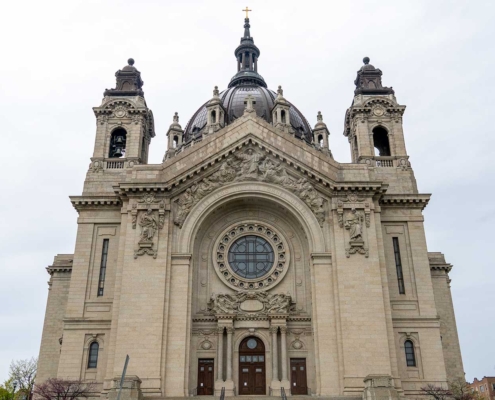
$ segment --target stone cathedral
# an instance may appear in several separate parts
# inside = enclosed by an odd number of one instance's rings
[[[280,87],[273,92],[259,73],[260,49],[255,45],[246,16],[243,35],[235,52],[236,73],[222,92],[215,86],[212,95],[182,127],[176,112],[167,134],[168,144],[161,164],[148,164],[149,145],[155,134],[153,114],[145,99],[142,78],[132,59],[116,75],[116,88],[105,90],[101,105],[93,108],[96,119],[95,145],[81,195],[69,197],[79,216],[74,254],[58,254],[49,268],[49,291],[39,359],[38,383],[51,377],[96,381],[95,397],[116,399],[126,355],[130,358],[122,389],[122,399],[206,396],[314,396],[362,399],[416,397],[425,384],[445,385],[464,374],[448,275],[452,267],[440,252],[428,252],[422,213],[431,195],[419,193],[404,141],[403,116],[406,107],[398,103],[393,88],[382,86],[382,72],[366,58],[357,73],[351,105],[345,113],[343,133],[348,139],[352,163],[338,163],[330,150],[328,129],[319,111],[313,128]]]

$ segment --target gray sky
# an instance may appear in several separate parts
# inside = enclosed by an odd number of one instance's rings
[[[115,87],[114,73],[132,56],[143,76],[146,101],[154,113],[157,136],[152,140],[150,163],[160,163],[166,148],[166,133],[174,112],[178,110],[183,128],[195,110],[211,97],[214,84],[223,90],[236,71],[234,51],[243,32],[243,13],[246,1],[178,1],[28,0],[3,3],[1,30],[3,59],[0,65],[0,102],[3,142],[0,175],[1,232],[0,241],[0,382],[6,379],[10,360],[38,356],[49,278],[45,270],[57,253],[73,253],[78,217],[67,196],[80,194],[94,144],[95,120],[91,107],[99,105],[105,88]],[[429,251],[442,251],[454,268],[450,276],[466,377],[495,376],[495,317],[495,275],[493,271],[493,225],[495,221],[493,163],[495,144],[493,122],[495,10],[494,1],[335,1],[251,0],[251,33],[261,51],[259,70],[272,90],[283,84],[285,97],[295,104],[314,126],[317,112],[321,111],[331,132],[330,145],[336,161],[351,162],[347,139],[342,135],[345,110],[352,102],[355,74],[365,55],[383,72],[383,85],[394,87],[398,101],[407,106],[404,122],[406,144],[421,193],[434,193],[425,213]]]

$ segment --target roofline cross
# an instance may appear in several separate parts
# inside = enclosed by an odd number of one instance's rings
[[[247,5],[245,10],[244,8],[243,10],[241,11],[246,12],[246,19],[249,19],[248,12],[250,12],[253,10],[248,9]]]

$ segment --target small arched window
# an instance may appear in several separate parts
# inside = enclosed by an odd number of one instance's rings
[[[408,367],[416,367],[416,360],[413,341],[409,340],[406,340],[404,343],[405,354],[406,358],[406,363]]]
[[[281,123],[285,124],[286,122],[286,114],[285,110],[282,110],[281,113]]]
[[[125,156],[126,146],[126,132],[123,128],[118,128],[112,133],[111,137],[109,153],[109,158],[119,158]]]
[[[375,150],[375,156],[391,156],[389,141],[388,132],[382,127],[377,127],[373,129],[373,139]]]
[[[98,358],[99,344],[96,342],[92,342],[89,348],[88,367],[89,368],[97,368]]]
[[[216,122],[216,113],[214,109],[212,112],[211,110],[211,124],[215,124]]]

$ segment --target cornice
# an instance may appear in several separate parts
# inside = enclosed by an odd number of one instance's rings
[[[86,209],[91,209],[97,207],[110,207],[112,208],[121,207],[122,205],[121,199],[117,196],[69,196],[71,202],[74,208],[79,211]]]
[[[420,208],[422,211],[426,206],[431,198],[431,194],[384,194],[380,199],[380,205],[388,207],[415,208]]]
[[[290,157],[284,155],[271,148],[259,140],[251,136],[246,138],[241,142],[230,148],[218,153],[211,159],[202,163],[198,163],[197,166],[187,171],[164,183],[152,182],[131,182],[121,183],[114,186],[114,191],[117,195],[124,196],[131,194],[142,192],[155,192],[175,195],[176,189],[182,188],[186,188],[204,171],[209,170],[213,173],[219,168],[226,158],[235,153],[241,151],[249,145],[253,146],[289,166],[296,171],[316,182],[320,188],[330,196],[337,194],[356,191],[367,193],[371,195],[382,194],[386,192],[388,185],[379,181],[352,181],[336,182],[326,177],[320,173]],[[338,164],[336,168],[341,169],[344,164]],[[360,169],[364,169],[363,165],[355,165]],[[137,166],[138,169],[144,166]]]

